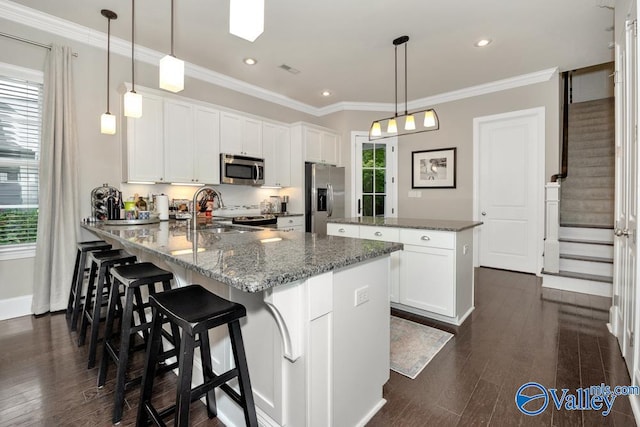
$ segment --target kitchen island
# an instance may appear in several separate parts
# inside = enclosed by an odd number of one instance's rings
[[[403,250],[391,254],[391,307],[456,325],[461,325],[474,309],[473,238],[473,229],[483,222],[439,219],[367,217],[355,217],[353,218],[332,218],[328,220],[327,231],[329,235],[403,243]]]
[[[389,300],[390,254],[403,248],[401,244],[291,232],[209,225],[194,232],[178,222],[162,222],[158,224],[129,226],[109,226],[101,224],[83,224],[84,228],[115,245],[174,273],[176,286],[198,283],[222,297],[245,305],[248,314],[241,324],[260,425],[289,426],[364,425],[384,404],[382,387],[389,377]],[[226,328],[210,330],[213,370],[220,372],[230,368],[232,358]],[[218,393],[219,419],[227,425],[243,425],[242,411],[223,393]],[[194,369],[194,381],[201,381],[201,373]]]

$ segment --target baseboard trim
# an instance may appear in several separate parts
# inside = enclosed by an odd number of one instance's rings
[[[611,297],[612,285],[609,283],[587,280],[573,278],[554,275],[543,274],[542,287],[550,288],[587,294],[606,297]]]
[[[33,314],[31,308],[33,295],[26,295],[23,296],[5,299],[0,300],[0,320],[5,320]]]
[[[372,408],[370,412],[366,414],[364,418],[359,421],[356,425],[358,427],[364,427],[376,414],[387,402],[387,400],[383,398],[381,398],[379,402]]]

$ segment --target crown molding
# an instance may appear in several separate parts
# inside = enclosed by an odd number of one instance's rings
[[[319,117],[342,111],[365,111],[394,112],[396,107],[393,103],[341,102],[318,108],[255,85],[231,77],[185,61],[185,76],[203,81],[314,116]],[[107,34],[58,17],[6,0],[0,0],[0,18],[5,19],[97,48],[106,50]],[[407,106],[412,110],[529,85],[549,81],[558,70],[556,67],[487,83],[410,101]],[[136,44],[135,50],[136,60],[156,66],[165,54]],[[111,37],[111,52],[126,57],[130,57],[131,47],[130,42],[117,37]]]
[[[409,110],[414,110],[421,109],[436,105],[459,100],[506,90],[548,81],[558,72],[558,68],[556,67],[535,72],[461,89],[415,100],[408,102],[407,106]],[[319,117],[341,111],[368,111],[391,112],[395,112],[395,104],[391,103],[342,102],[340,102],[317,109]]]

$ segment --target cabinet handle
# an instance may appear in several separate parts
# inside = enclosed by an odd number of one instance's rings
[[[344,233],[345,231],[345,229],[341,228],[337,230],[339,231],[337,232]]]
[[[378,231],[373,234],[376,236],[382,236],[382,233]]]
[[[430,237],[428,236],[421,236],[421,240],[425,241],[429,241],[430,239]]]

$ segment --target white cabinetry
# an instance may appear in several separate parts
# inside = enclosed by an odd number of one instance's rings
[[[473,301],[472,228],[458,232],[446,231],[329,223],[327,227],[327,234],[332,235],[403,243],[404,249],[391,258],[390,296],[393,307],[453,324],[460,325],[473,309]]]
[[[262,147],[265,163],[265,186],[272,186],[287,187],[291,185],[291,147],[290,132],[287,127],[265,122],[262,122]]]
[[[181,101],[167,100],[164,107],[165,181],[180,183],[216,184],[220,183],[219,172],[219,111]]]
[[[338,165],[338,142],[339,138],[337,134],[327,131],[304,126],[303,129],[303,134],[305,150],[305,161],[310,162],[331,164]]]
[[[261,158],[263,154],[262,149],[262,121],[232,113],[226,112],[222,112],[220,118],[220,148],[222,153],[243,155]]]
[[[338,134],[330,129],[301,122],[297,124],[292,125],[292,132],[301,143],[303,150],[303,159],[307,162],[332,164],[337,166],[340,162],[340,138]]]
[[[280,216],[277,220],[277,229],[284,231],[299,231],[304,232],[304,216]]]
[[[160,182],[164,181],[163,112],[163,97],[140,92],[142,99],[143,116],[139,118],[127,118],[126,145],[126,151],[123,156],[124,163],[123,172],[123,182]]]

